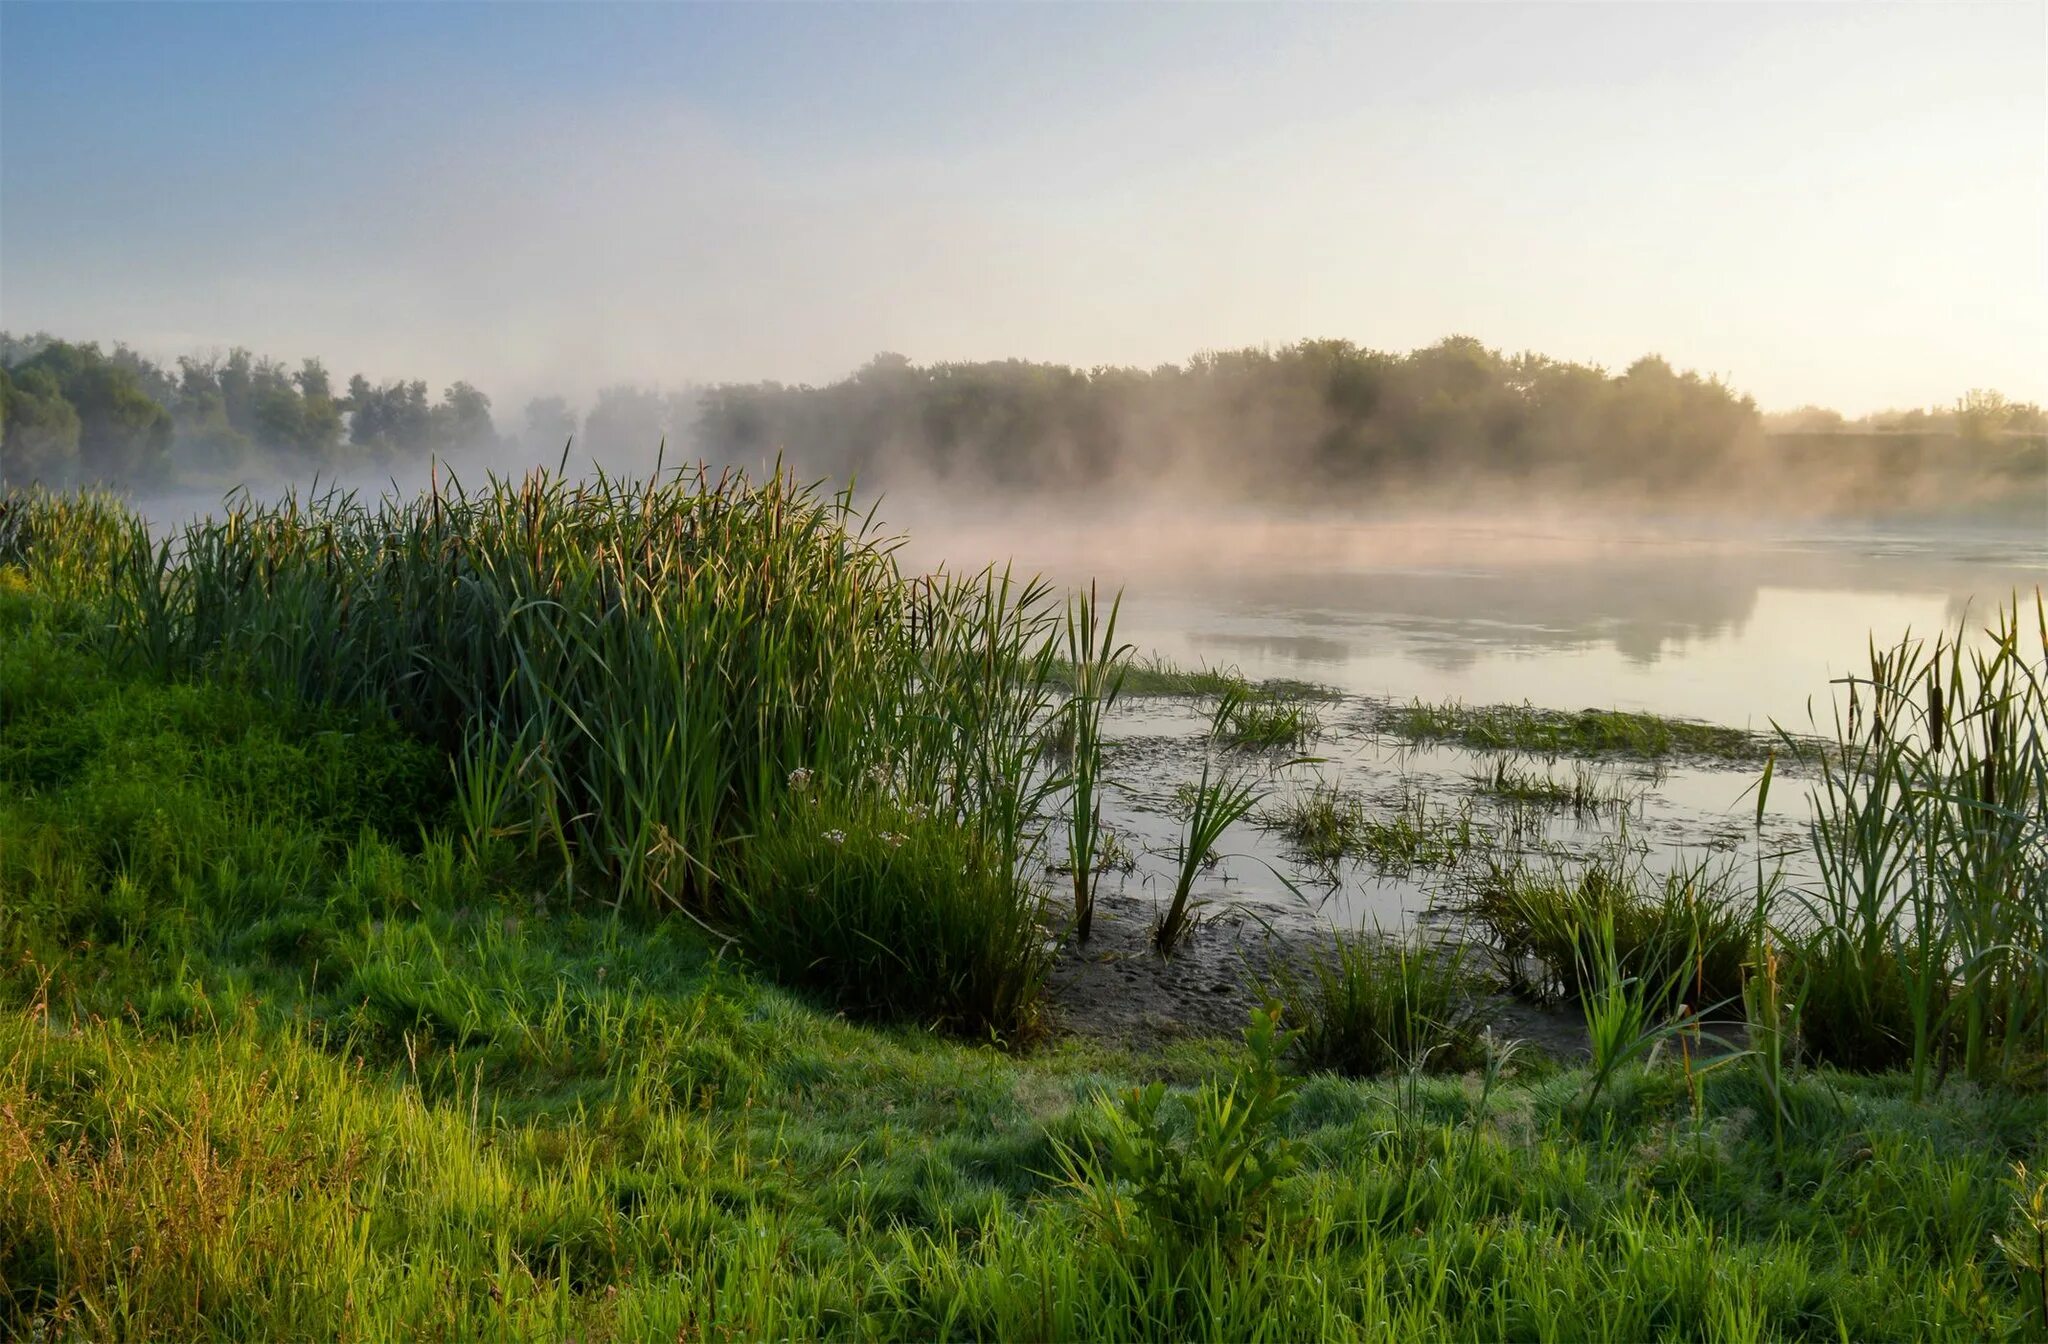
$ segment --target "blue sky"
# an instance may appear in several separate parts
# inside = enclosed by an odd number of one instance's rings
[[[1851,411],[1945,400],[1974,385],[2048,401],[2048,6],[2008,5],[699,6],[41,5],[0,4],[0,325],[132,342],[160,356],[239,343],[288,358],[320,353],[340,372],[476,379],[503,402],[554,387],[582,396],[604,381],[836,377],[882,348],[924,359],[1002,357],[1151,364],[1214,347],[1333,335],[1400,349],[1453,333],[1617,366],[1648,350],[1730,378],[1771,407],[1819,400]]]

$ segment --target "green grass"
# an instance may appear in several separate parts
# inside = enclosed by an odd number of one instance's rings
[[[2048,1097],[1997,1083],[1949,1081],[1915,1097],[1912,1078],[1793,1067],[1770,1097],[1752,1070],[1720,1069],[1691,1087],[1670,1056],[1620,1063],[1594,1092],[1587,1072],[1531,1059],[1509,1073],[1375,1081],[1279,1072],[1293,1039],[1273,1033],[1140,1055],[1064,1039],[1022,1054],[931,1032],[945,1009],[849,1020],[847,993],[883,993],[911,935],[840,925],[872,968],[856,987],[773,964],[744,932],[751,870],[732,865],[725,898],[704,909],[642,901],[499,822],[478,826],[477,759],[345,696],[314,706],[223,660],[179,671],[107,649],[91,563],[53,590],[7,565],[46,556],[47,535],[0,560],[0,1333],[31,1339],[1223,1338],[2034,1338],[2043,1331],[2037,1177],[2048,1155]],[[755,853],[766,870],[849,884],[849,897],[798,902],[836,920],[878,899],[883,920],[972,891],[999,918],[1015,895],[950,827],[923,838],[899,778],[841,794],[822,768],[800,784],[778,777],[780,830]],[[974,983],[975,948],[927,938],[942,980]]]
[[[1683,1002],[1702,1012],[1715,1007],[1737,1016],[1751,937],[1752,907],[1738,886],[1736,870],[1701,862],[1659,875],[1623,857],[1602,857],[1583,864],[1496,862],[1460,903],[1459,911],[1485,939],[1504,980],[1533,996],[1582,1002],[1601,985],[1601,932],[1611,924],[1611,945],[1620,975],[1671,991],[1658,1006],[1668,1010]]]
[[[1415,937],[1391,938],[1376,932],[1334,932],[1327,944],[1313,948],[1301,969],[1280,965],[1268,980],[1268,997],[1278,1006],[1280,1023],[1293,1033],[1292,1050],[1306,1069],[1368,1078],[1400,1070],[1463,1074],[1482,1062],[1479,1020],[1473,1000],[1478,984],[1466,967],[1463,945],[1434,946]]]
[[[1617,755],[1653,759],[1684,757],[1739,763],[1761,763],[1779,739],[1772,735],[1675,718],[1617,710],[1587,709],[1575,712],[1539,708],[1529,705],[1469,706],[1452,700],[1433,704],[1419,700],[1382,711],[1378,725],[1382,732],[1417,742],[1448,742],[1478,750],[1508,750],[1546,756],[1584,756]]]

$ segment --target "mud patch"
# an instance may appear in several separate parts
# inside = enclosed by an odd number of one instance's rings
[[[1205,1037],[1235,1038],[1264,997],[1258,986],[1282,966],[1299,968],[1332,938],[1328,930],[1280,929],[1221,902],[1174,956],[1161,958],[1150,943],[1155,911],[1152,899],[1108,890],[1098,894],[1092,938],[1085,945],[1069,942],[1063,947],[1048,985],[1055,1031],[1144,1052],[1178,1039]],[[1476,999],[1484,1020],[1501,1040],[1514,1040],[1559,1060],[1578,1060],[1588,1053],[1584,1023],[1576,1012],[1532,1003],[1504,993],[1486,993]]]

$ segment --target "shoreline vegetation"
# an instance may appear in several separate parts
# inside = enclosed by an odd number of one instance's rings
[[[1044,887],[1048,834],[1087,834],[1075,904],[1116,848],[1073,789],[1113,784],[1098,717],[1118,695],[1213,696],[1218,705],[1179,855],[1190,874],[1211,856],[1215,817],[1250,813],[1323,858],[1379,845],[1428,861],[1336,790],[1266,800],[1260,770],[1315,736],[1315,692],[1134,661],[1096,609],[999,570],[937,579],[904,573],[844,494],[700,469],[649,481],[532,476],[371,504],[340,494],[251,502],[163,537],[106,496],[0,494],[0,1315],[21,1338],[1228,1338],[2040,1338],[2048,1323],[2048,609],[2013,598],[1988,641],[1877,645],[1810,761],[1816,881],[1790,892],[1765,859],[1659,873],[1617,862],[1481,865],[1452,943],[1436,932],[1346,935],[1268,972],[1243,1035],[1134,1049],[1053,1030],[1047,983],[1092,945]],[[1595,775],[1537,775],[1510,760],[1618,752],[1710,756],[1757,770],[1757,817],[1804,743],[1622,714],[1416,704],[1387,711],[1409,728],[1505,753],[1472,787],[1556,809],[1626,805]],[[1585,1057],[1554,1057],[1484,1029],[1470,1005],[1486,994],[1552,1005],[1584,1022]],[[1161,966],[1207,932],[1197,897],[1156,933]],[[1457,815],[1417,799],[1418,836]]]
[[[2019,525],[2048,521],[2048,412],[1982,388],[1945,407],[1880,413],[1853,423],[1819,407],[1768,415],[1730,385],[1647,354],[1619,372],[1530,353],[1509,354],[1462,335],[1400,354],[1333,339],[1203,353],[1155,368],[1081,368],[1016,360],[919,364],[888,352],[825,386],[756,382],[673,388],[605,387],[580,411],[561,395],[537,396],[511,417],[476,385],[457,380],[435,398],[424,380],[337,379],[317,357],[290,364],[239,348],[180,356],[170,367],[129,347],[0,332],[0,486],[107,487],[149,496],[323,477],[360,485],[423,478],[434,461],[458,461],[467,470],[573,460],[644,472],[657,443],[670,455],[748,466],[785,462],[805,474],[882,489],[981,488],[1002,497],[1224,499],[1261,505],[1525,507],[1531,498],[1619,513],[1679,507],[1751,517],[1965,518]]]

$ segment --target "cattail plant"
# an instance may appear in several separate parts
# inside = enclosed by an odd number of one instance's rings
[[[1122,594],[1115,597],[1104,620],[1093,584],[1085,595],[1077,594],[1068,602],[1065,627],[1067,653],[1072,672],[1072,689],[1065,708],[1066,739],[1073,751],[1068,805],[1068,853],[1072,871],[1074,906],[1073,928],[1076,939],[1087,941],[1092,930],[1101,821],[1102,720],[1119,695],[1132,647],[1115,643],[1115,630]]]

